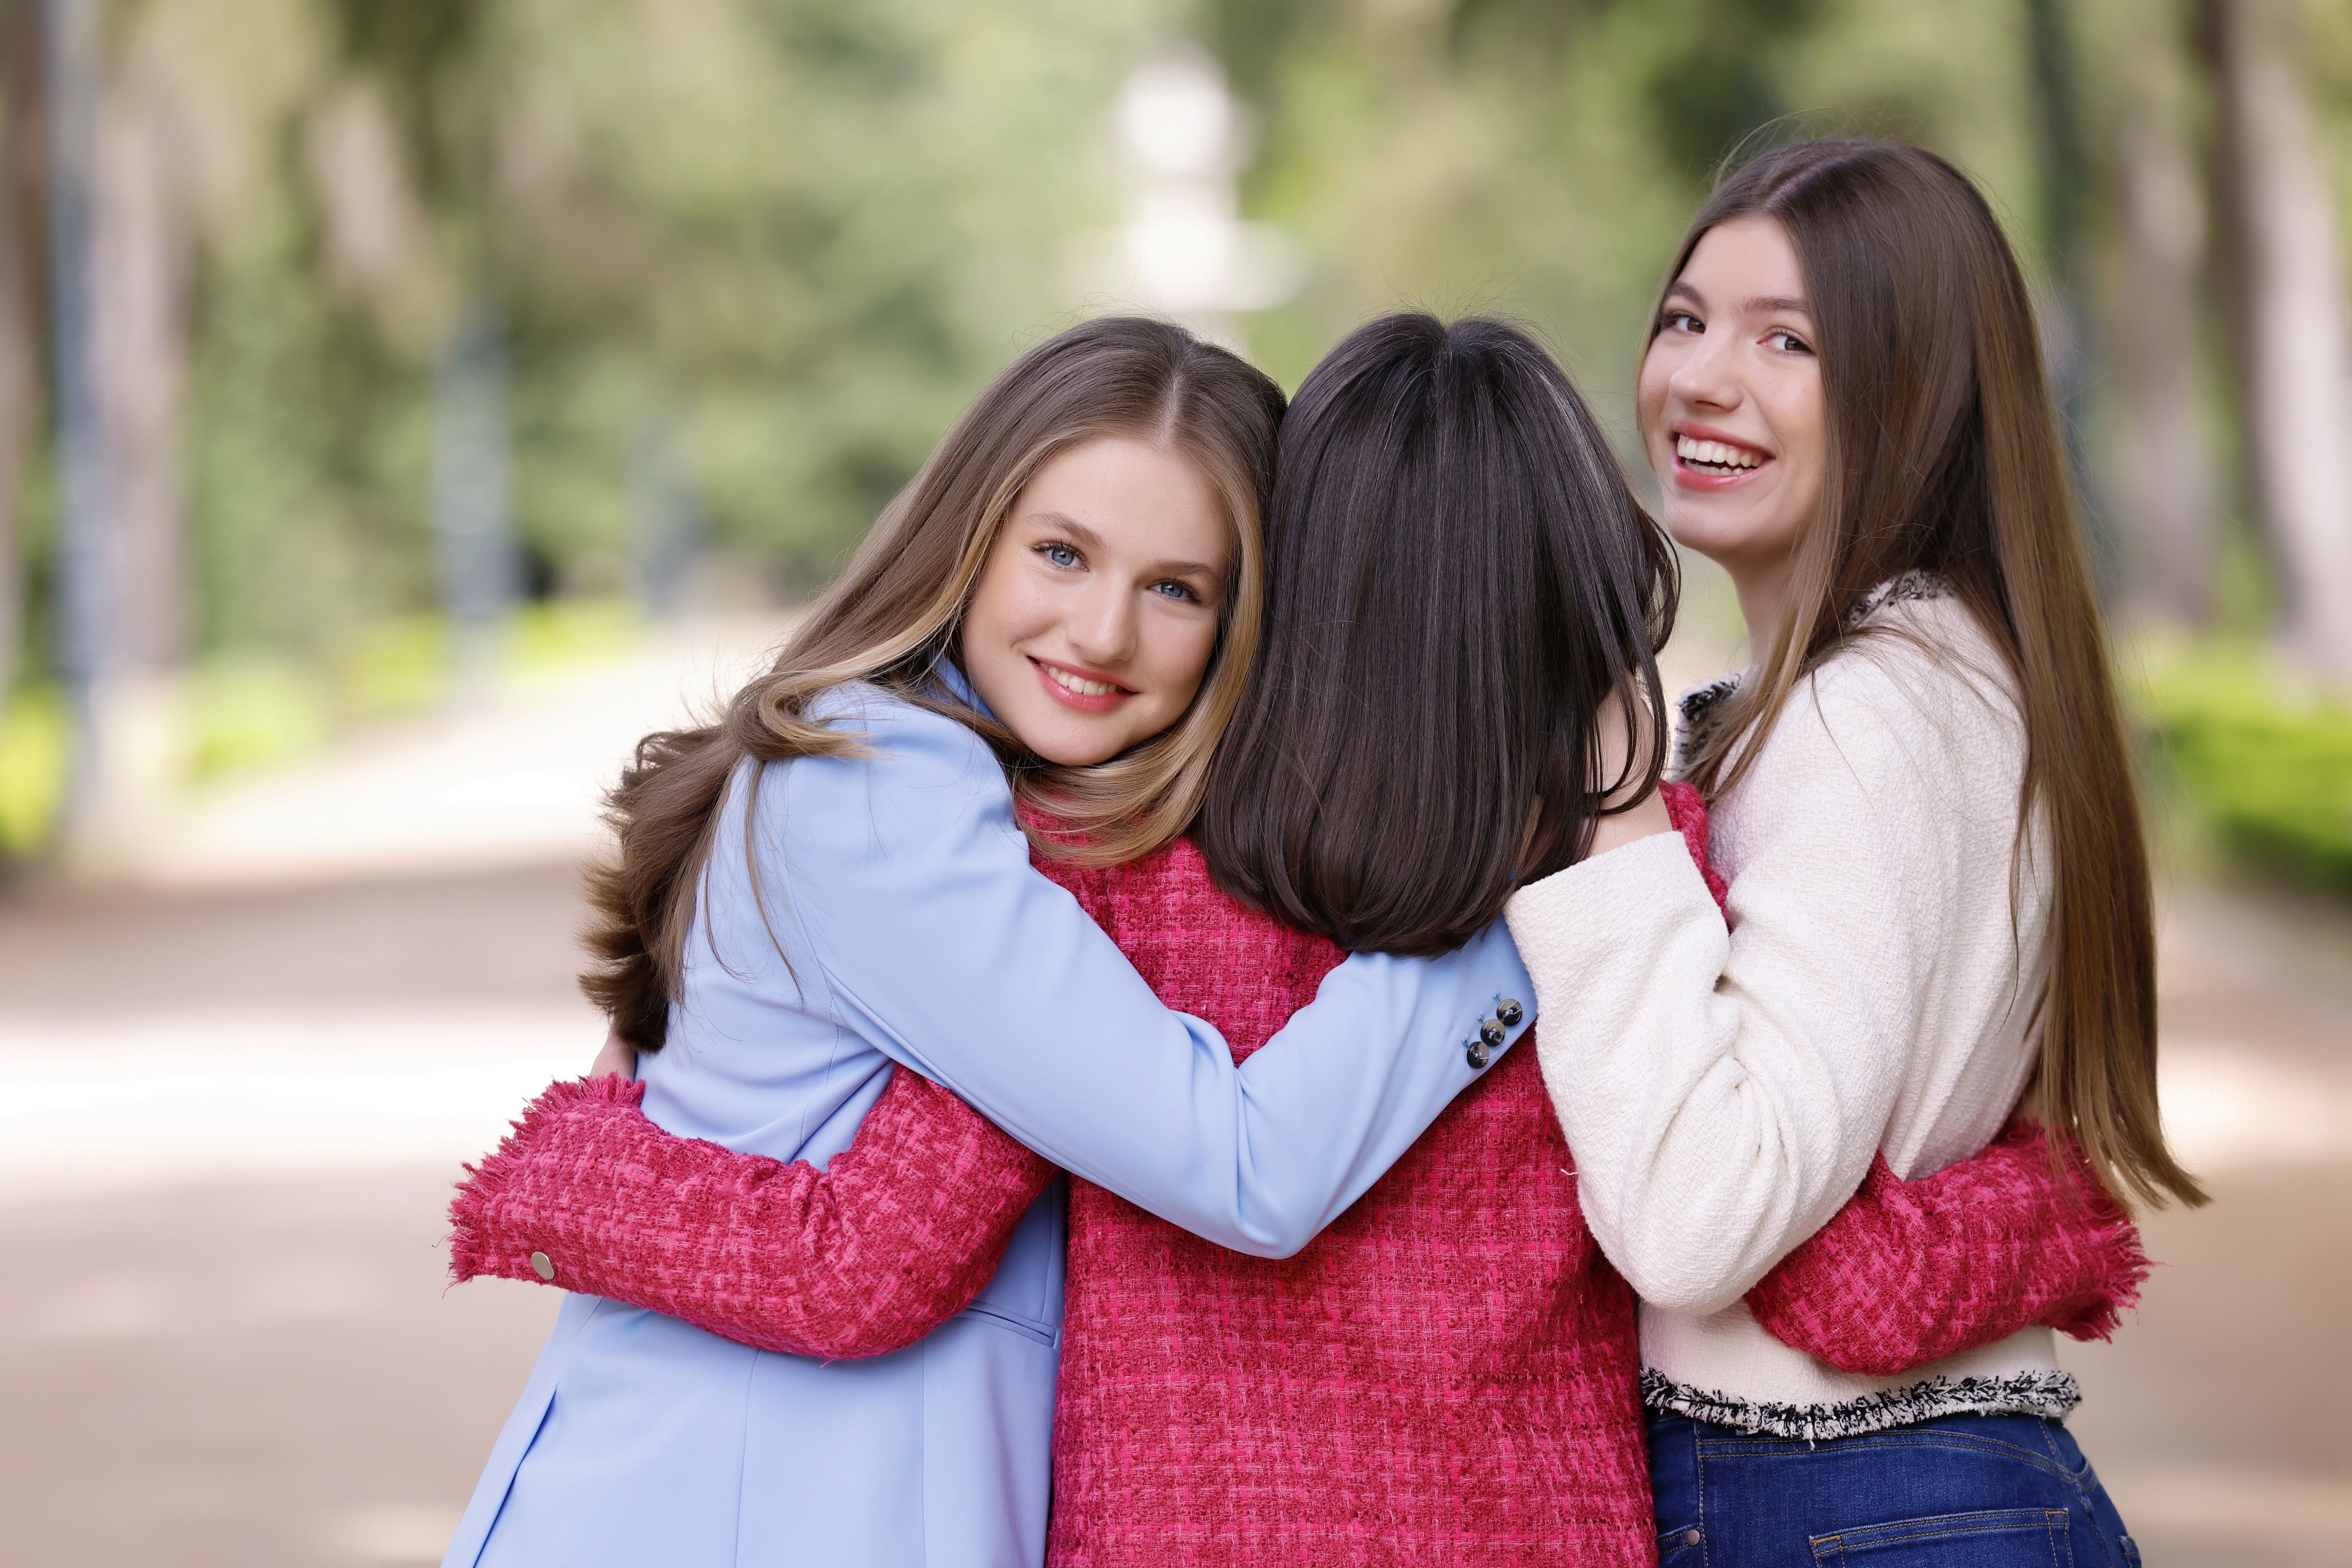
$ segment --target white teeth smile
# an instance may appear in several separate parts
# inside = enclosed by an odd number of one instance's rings
[[[1686,464],[1702,467],[1743,471],[1756,468],[1762,459],[1760,454],[1747,448],[1718,442],[1697,440],[1685,436],[1676,437],[1676,456]]]
[[[1108,695],[1121,689],[1112,683],[1086,680],[1051,665],[1039,660],[1039,668],[1057,684],[1076,694],[1089,696]]]

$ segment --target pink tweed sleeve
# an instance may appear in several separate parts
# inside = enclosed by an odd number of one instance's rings
[[[742,1344],[827,1359],[878,1355],[910,1344],[965,1307],[992,1277],[1022,1215],[1059,1173],[1050,1163],[1017,1143],[945,1089],[901,1068],[866,1118],[853,1144],[819,1171],[667,1133],[641,1113],[643,1085],[616,1078],[556,1082],[537,1100],[495,1153],[469,1173],[453,1203],[452,1275],[459,1280],[483,1276],[537,1281],[658,1310]],[[548,1260],[551,1275],[535,1270],[534,1255]]]
[[[1879,1156],[1857,1194],[1822,1230],[1781,1261],[1745,1299],[1758,1321],[1776,1338],[1845,1373],[1889,1376],[1991,1342],[2035,1323],[2046,1324],[2076,1339],[2108,1338],[2137,1297],[2149,1268],[2136,1226],[2095,1180],[2079,1156],[2054,1163],[2039,1128],[2020,1121],[1980,1154],[1917,1181],[1904,1183]]]
[[[1879,1156],[1859,1191],[1829,1224],[1780,1263],[1745,1299],[1755,1317],[1774,1337],[1843,1372],[1890,1376],[2002,1339],[2034,1323],[2045,1324],[2078,1339],[2108,1338],[2137,1298],[2148,1268],[2137,1228],[2075,1156],[2054,1163],[2037,1128],[2018,1124],[1977,1156],[1916,1182],[1904,1183]],[[1727,888],[1708,861],[1708,822],[1701,796],[1687,784],[1667,784],[1660,787],[1673,826],[1683,837],[1720,907],[1727,903]]]
[[[1712,864],[1709,852],[1710,830],[1708,816],[1700,792],[1691,784],[1669,781],[1659,785],[1659,793],[1673,828],[1682,837],[1715,901],[1727,914],[1727,884]]]

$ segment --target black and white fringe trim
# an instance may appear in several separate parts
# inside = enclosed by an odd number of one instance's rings
[[[1936,574],[1914,570],[1880,583],[1853,605],[1842,621],[1843,630],[1852,631],[1883,608],[1906,603],[1940,598],[1949,592],[1948,584]]]
[[[1734,672],[1690,688],[1679,696],[1676,705],[1678,710],[1673,776],[1679,776],[1680,770],[1689,758],[1711,740],[1723,722],[1730,699],[1736,695],[1743,681],[1745,672]]]
[[[1730,703],[1743,685],[1747,672],[1739,670],[1685,689],[1676,700],[1675,745],[1669,777],[1680,777],[1689,760],[1711,742],[1727,717]],[[1842,618],[1841,630],[1850,636],[1880,611],[1893,605],[1943,597],[1950,591],[1943,578],[1924,571],[1911,571],[1885,581],[1863,595]]]
[[[2027,1372],[2003,1377],[1937,1377],[1912,1385],[1833,1404],[1799,1406],[1743,1399],[1712,1390],[1697,1390],[1673,1382],[1653,1369],[1644,1368],[1641,1385],[1645,1407],[1758,1435],[1818,1440],[1863,1436],[1949,1415],[2023,1414],[2060,1421],[2081,1401],[2081,1392],[2074,1376],[2062,1372]]]

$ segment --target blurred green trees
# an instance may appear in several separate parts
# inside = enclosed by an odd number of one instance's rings
[[[1071,311],[1055,270],[1064,236],[1116,210],[1115,173],[1100,121],[1122,66],[1148,45],[1148,7],[1089,5],[816,4],[810,0],[279,0],[215,5],[149,0],[150,26],[193,7],[247,43],[211,67],[240,174],[207,245],[191,416],[194,526],[205,545],[207,641],[311,642],[434,602],[428,521],[431,357],[467,299],[488,298],[507,325],[514,379],[515,510],[537,585],[613,592],[628,586],[630,454],[650,439],[675,442],[716,537],[778,590],[818,584],[971,390],[1019,345]]]
[[[195,764],[220,768],[310,742],[326,722],[436,691],[433,365],[466,311],[489,312],[511,370],[512,510],[533,595],[564,600],[628,594],[651,572],[648,529],[689,527],[714,554],[710,591],[773,600],[819,584],[972,390],[1023,344],[1110,301],[1073,273],[1074,239],[1121,220],[1128,177],[1110,130],[1111,101],[1132,66],[1184,39],[1214,50],[1255,122],[1244,205],[1306,241],[1313,269],[1296,300],[1243,322],[1260,360],[1291,381],[1355,321],[1400,301],[1513,313],[1557,342],[1603,415],[1630,434],[1630,380],[1657,272],[1719,161],[1749,135],[1845,132],[1910,137],[1955,158],[1985,183],[2043,289],[2119,605],[2248,638],[2315,621],[2288,491],[2247,414],[2269,385],[2246,302],[2282,201],[2321,190],[2328,237],[2343,226],[2335,156],[2352,123],[2352,0],[106,0],[108,146],[145,151],[105,166],[121,231],[147,236],[153,373],[117,379],[160,391],[171,439],[141,449],[180,555],[152,550],[142,657],[197,668]],[[0,4],[0,668],[23,693],[0,726],[0,838],[22,847],[50,797],[53,485],[42,420],[38,0]],[[2319,185],[2282,198],[2230,161],[2301,134]],[[2307,127],[2246,114],[2284,58]]]
[[[2256,648],[2241,645],[2187,645],[2159,640],[2145,649],[2140,711],[2159,774],[2216,847],[2260,869],[2339,893],[2352,893],[2352,703],[2298,687]]]

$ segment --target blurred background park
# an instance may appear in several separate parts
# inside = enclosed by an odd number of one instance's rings
[[[594,799],[635,735],[710,696],[769,647],[973,391],[1022,347],[1094,311],[1139,308],[1188,319],[1294,383],[1352,324],[1397,303],[1509,313],[1543,331],[1633,454],[1627,394],[1659,271],[1719,163],[1748,137],[1864,133],[1920,141],[1980,179],[2032,271],[2160,827],[2168,1120],[2220,1201],[2148,1221],[2162,1270],[2119,1342],[2071,1355],[2092,1395],[2075,1424],[2155,1563],[2352,1563],[2352,0],[0,0],[0,1558],[13,1563],[434,1562],[551,1313],[552,1294],[493,1283],[441,1292],[446,1182],[549,1075],[583,1068],[602,1028],[573,993],[576,863],[597,848]],[[1673,671],[1696,679],[1740,658],[1729,594],[1695,565]]]

